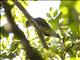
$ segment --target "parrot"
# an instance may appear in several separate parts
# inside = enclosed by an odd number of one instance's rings
[[[38,17],[37,18],[33,18],[34,21],[35,19],[36,24],[37,22],[38,27],[42,33],[46,36],[51,36],[59,38],[60,37],[59,34],[55,33],[48,23],[42,18]],[[31,22],[29,20],[27,21],[26,22],[26,27],[32,26]]]

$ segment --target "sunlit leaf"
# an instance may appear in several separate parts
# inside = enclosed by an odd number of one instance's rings
[[[53,8],[51,6],[50,11],[50,15],[53,16],[54,12]]]
[[[80,1],[76,1],[75,6],[74,6],[77,12],[80,13]]]
[[[58,14],[58,10],[56,10],[53,15],[54,17]]]
[[[48,13],[46,14],[48,18],[51,18],[51,15]]]

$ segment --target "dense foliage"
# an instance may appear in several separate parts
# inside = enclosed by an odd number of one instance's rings
[[[47,12],[47,18],[44,18],[52,28],[54,31],[60,35],[60,38],[50,37],[44,36],[45,39],[47,44],[48,44],[49,48],[50,49],[45,49],[42,45],[42,44],[39,38],[37,32],[36,34],[35,28],[31,26],[31,27],[26,28],[26,24],[24,23],[28,20],[27,19],[24,15],[15,5],[12,1],[7,1],[11,6],[11,12],[14,18],[15,22],[24,34],[29,41],[30,42],[30,46],[32,46],[33,47],[35,51],[37,51],[38,54],[42,55],[42,58],[45,60],[56,60],[54,59],[61,60],[70,60],[68,59],[75,60],[80,60],[80,1],[61,1],[59,10],[53,11],[55,10],[51,7],[49,12]],[[11,24],[6,21],[7,20],[5,14],[4,10],[1,4],[0,8],[1,16],[0,23],[1,21],[0,30],[0,36],[1,34],[0,41],[0,59],[8,59],[21,60],[25,60],[26,54],[25,56],[25,52],[27,54],[24,49],[22,45],[20,40],[18,39],[17,38],[15,34],[11,32],[12,27],[9,25]],[[20,1],[20,2],[25,9],[28,4],[28,1]],[[3,22],[7,24],[2,24]]]

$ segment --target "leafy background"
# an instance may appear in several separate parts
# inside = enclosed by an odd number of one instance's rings
[[[45,18],[45,19],[55,32],[57,32],[60,36],[60,38],[50,37],[45,36],[47,44],[48,44],[49,48],[48,50],[44,49],[42,46],[40,39],[39,39],[35,30],[34,27],[30,26],[32,27],[26,28],[25,22],[28,20],[26,18],[20,10],[15,6],[12,7],[12,12],[11,10],[13,17],[14,15],[15,22],[18,26],[24,33],[26,37],[27,37],[30,42],[30,45],[40,51],[37,53],[41,54],[44,59],[45,60],[56,60],[54,59],[61,60],[80,60],[80,1],[61,1],[60,6],[58,10],[54,11],[55,10],[51,7],[49,12],[47,12],[47,18]],[[16,36],[12,33],[10,31],[11,27],[9,23],[7,23],[1,26],[0,27],[0,36],[1,34],[0,41],[0,59],[8,59],[19,60],[17,59],[22,60],[26,60],[24,59],[25,57],[25,52],[22,45],[21,46],[21,42],[17,39],[16,40]],[[3,14],[1,14],[1,18],[0,22],[3,21],[7,20],[6,19],[6,17],[4,13],[4,10],[2,10]],[[22,5],[23,6],[26,8],[27,5],[28,7],[28,1],[19,1]],[[13,5],[13,2],[11,1],[6,1],[10,4]],[[0,5],[0,9],[4,9],[1,7]]]

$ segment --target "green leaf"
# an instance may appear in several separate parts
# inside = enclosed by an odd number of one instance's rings
[[[50,13],[48,13],[46,14],[48,18],[52,18],[51,17]]]
[[[3,28],[5,27],[0,27],[0,35],[3,37],[8,37],[8,32]],[[0,38],[1,40],[1,36]]]
[[[53,17],[54,11],[52,7],[50,9],[50,13],[48,13],[52,16],[50,17]]]
[[[11,45],[10,52],[12,52],[16,50],[17,48],[20,49],[18,47],[20,42],[18,41],[13,41]]]
[[[58,10],[56,10],[53,15],[54,17],[58,14]]]

